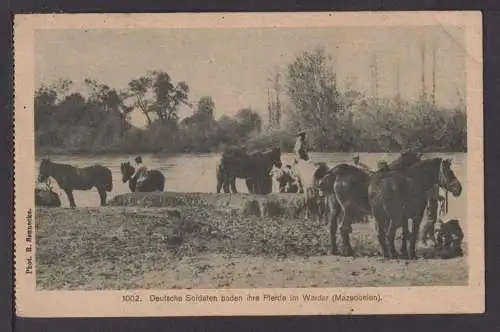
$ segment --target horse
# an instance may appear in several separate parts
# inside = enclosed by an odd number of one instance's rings
[[[120,169],[123,183],[129,182],[129,188],[131,192],[145,192],[164,191],[165,179],[164,175],[160,171],[156,170],[147,170],[147,179],[139,186],[137,186],[137,175],[132,176],[135,172],[135,168],[129,162],[125,162],[120,164]]]
[[[404,170],[398,171],[391,171],[378,174],[371,179],[368,190],[371,209],[377,223],[378,238],[384,257],[391,259],[399,256],[395,249],[394,241],[397,228],[402,227],[403,231],[401,253],[401,257],[407,259],[416,259],[416,245],[418,233],[425,209],[428,203],[428,192],[437,185],[452,193],[454,197],[458,197],[462,191],[461,183],[457,178],[451,168],[451,159],[434,158],[423,160]],[[407,246],[408,236],[410,244],[409,254]],[[411,219],[411,230],[409,230],[409,219]]]
[[[55,163],[45,157],[40,163],[38,181],[40,182],[44,182],[50,177],[54,178],[59,186],[67,195],[71,208],[75,208],[76,206],[73,195],[73,190],[89,190],[94,187],[97,189],[100,197],[100,205],[102,206],[106,205],[106,192],[111,192],[113,187],[112,180],[112,173],[108,168],[98,164],[86,167],[79,168],[66,164]]]
[[[217,186],[216,190],[219,194],[222,187],[225,193],[229,193],[231,187],[232,193],[237,193],[236,184],[236,178],[244,178],[249,192],[259,194],[268,194],[272,192],[272,179],[269,173],[274,165],[281,163],[281,152],[280,148],[274,148],[250,153],[242,148],[233,148],[225,151],[222,155],[220,160],[217,164],[216,169]]]
[[[370,183],[371,177],[383,171],[369,173],[355,166],[343,163],[331,168],[324,163],[320,163],[314,172],[313,176],[317,184],[318,189],[324,194],[327,214],[327,219],[330,223],[331,254],[335,255],[339,254],[336,238],[337,230],[340,229],[343,248],[342,253],[347,256],[353,256],[353,251],[350,242],[350,233],[352,229],[351,225],[354,220],[371,214],[371,209],[368,196],[368,188]],[[402,153],[400,156],[387,166],[387,170],[400,171],[420,161],[421,155],[415,152],[411,151]],[[342,218],[339,218],[342,213]]]

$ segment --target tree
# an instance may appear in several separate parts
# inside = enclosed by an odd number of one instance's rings
[[[215,108],[215,103],[212,98],[212,97],[208,96],[204,96],[199,99],[197,106],[196,113],[201,114],[202,114],[207,117],[213,119],[213,115]]]
[[[148,123],[148,128],[152,124],[153,120],[150,114],[154,114],[157,120],[164,122],[167,121],[178,121],[178,110],[181,105],[192,107],[188,99],[189,88],[187,84],[181,81],[174,85],[170,77],[167,73],[159,71],[152,71],[141,77],[130,81],[128,85],[129,89],[129,96],[135,99],[133,106],[139,108],[145,116]]]
[[[129,95],[125,92],[119,92],[115,90],[104,84],[99,83],[95,80],[89,79],[85,79],[84,84],[89,88],[90,92],[89,102],[94,103],[104,108],[105,111],[110,111],[120,113],[125,117],[133,110],[133,107],[125,105],[125,100]]]
[[[151,101],[146,98],[146,95],[152,84],[152,78],[148,76],[144,76],[137,79],[130,81],[128,85],[129,89],[129,96],[135,98],[133,106],[139,108],[145,116],[147,120],[147,126],[150,127],[152,123],[152,120],[149,114],[150,110],[150,105]]]
[[[328,66],[327,62],[329,58],[325,53],[323,49],[318,49],[313,52],[305,52],[296,58],[294,62],[289,64],[286,79],[287,94],[294,107],[292,110],[291,118],[295,119],[303,128],[311,130],[314,136],[325,137],[331,137],[335,136],[337,132],[338,122],[337,115],[342,111],[339,100],[339,95],[335,87],[335,74],[332,68]]]
[[[215,104],[213,100],[210,96],[204,96],[199,99],[196,110],[195,110],[194,114],[182,120],[181,124],[184,131],[183,134],[184,138],[183,141],[185,150],[207,152],[214,148],[218,145],[216,128],[217,126],[213,115],[215,108]]]
[[[153,91],[156,99],[151,108],[156,112],[157,117],[162,121],[174,120],[178,121],[178,107],[183,104],[189,107],[192,107],[188,100],[189,86],[184,82],[179,82],[174,86],[170,77],[166,72],[152,71],[153,81],[153,85],[152,83]]]
[[[236,113],[235,118],[238,124],[241,136],[246,137],[253,132],[260,133],[262,128],[262,120],[261,116],[250,108],[245,108],[240,110]]]

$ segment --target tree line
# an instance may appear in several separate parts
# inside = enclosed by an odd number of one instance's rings
[[[454,109],[444,109],[434,105],[424,98],[414,103],[400,98],[370,98],[360,92],[351,90],[339,91],[336,84],[335,69],[328,65],[328,57],[322,49],[311,52],[303,52],[285,69],[285,97],[282,104],[286,119],[279,129],[265,128],[262,118],[256,110],[249,108],[239,109],[234,116],[223,116],[215,120],[216,103],[211,96],[205,96],[194,102],[189,99],[190,88],[187,82],[174,82],[168,73],[161,71],[152,71],[130,81],[125,89],[119,90],[89,78],[83,82],[87,93],[73,90],[73,81],[62,80],[51,85],[43,85],[37,89],[34,100],[36,143],[37,153],[132,153],[193,152],[204,153],[220,151],[230,146],[248,146],[252,148],[264,148],[274,144],[280,144],[284,151],[292,151],[297,128],[308,130],[311,147],[316,151],[337,151],[396,152],[412,146],[418,145],[430,151],[466,151],[466,113],[463,101]],[[135,110],[145,117],[146,128],[140,129],[130,123],[131,112]],[[181,120],[179,114],[182,105],[192,110],[192,114]]]

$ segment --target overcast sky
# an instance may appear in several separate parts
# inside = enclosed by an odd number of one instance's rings
[[[117,89],[125,88],[130,80],[142,76],[149,70],[160,70],[168,72],[174,81],[186,81],[190,88],[190,98],[194,103],[203,95],[213,96],[216,106],[216,117],[225,114],[231,115],[242,108],[250,106],[266,117],[268,79],[272,77],[276,69],[284,70],[289,63],[303,51],[324,47],[327,53],[333,57],[332,64],[338,63],[337,72],[341,89],[348,77],[354,77],[356,90],[370,93],[371,79],[369,68],[372,54],[378,54],[379,72],[379,95],[392,96],[396,91],[396,63],[400,62],[400,84],[402,97],[410,99],[418,96],[421,85],[421,68],[420,45],[424,37],[427,45],[426,70],[427,90],[431,90],[432,63],[431,48],[434,42],[437,48],[436,61],[436,102],[443,106],[454,107],[457,103],[457,90],[465,96],[465,59],[463,30],[457,27],[434,26],[425,28],[405,27],[391,27],[355,28],[351,27],[305,28],[175,29],[139,30],[116,29],[86,30],[51,30],[37,31],[35,41],[35,74],[36,86],[53,83],[59,79],[67,78],[76,83],[75,89],[82,89],[84,78],[95,79]],[[135,115],[133,121],[140,126],[142,117]],[[181,116],[190,115],[186,109]]]

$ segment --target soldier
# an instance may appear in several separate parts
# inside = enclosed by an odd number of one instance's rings
[[[147,178],[148,167],[144,164],[141,156],[138,156],[134,159],[135,163],[135,172],[132,177],[136,177],[137,179],[137,187],[140,187]]]
[[[452,219],[446,222],[441,219],[438,220],[435,225],[436,249],[442,253],[444,257],[449,258],[459,256],[463,256],[462,243],[464,236],[463,232],[460,226],[458,219]]]
[[[296,157],[295,163],[296,163],[301,159],[305,161],[309,161],[309,147],[306,140],[306,132],[304,131],[300,131],[297,135],[297,139],[295,145],[294,150]]]
[[[360,162],[360,158],[359,153],[352,158],[355,166],[369,173],[372,173],[371,169],[366,165]]]

